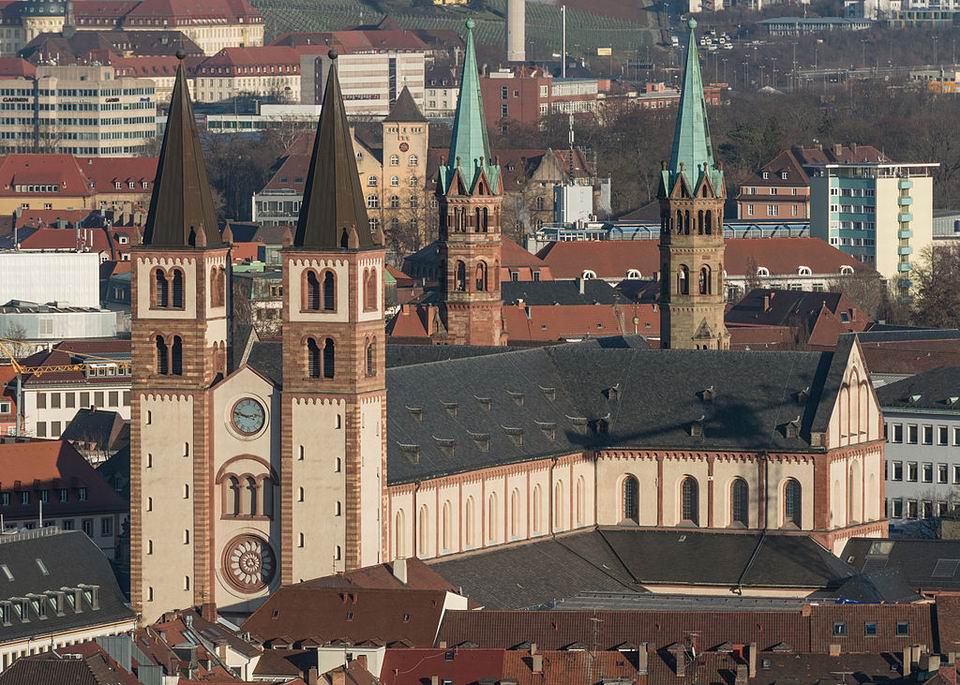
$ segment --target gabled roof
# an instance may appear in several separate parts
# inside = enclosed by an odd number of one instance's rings
[[[181,248],[193,248],[214,247],[222,244],[201,145],[182,63],[176,77],[148,216],[142,244],[154,247]]]
[[[960,413],[960,366],[952,366],[932,369],[899,381],[881,386],[877,390],[878,399],[884,408],[922,409],[934,410],[942,412]]]
[[[426,123],[427,121],[417,105],[408,87],[404,86],[394,105],[383,121],[388,122],[417,123]]]
[[[371,232],[365,202],[358,175],[352,139],[344,107],[336,65],[336,53],[331,51],[332,66],[329,71],[322,108],[305,187],[293,246],[300,248],[324,250],[355,249],[367,250],[380,248],[383,236],[375,237]]]

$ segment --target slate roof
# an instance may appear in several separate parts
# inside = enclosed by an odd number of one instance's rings
[[[393,367],[388,370],[388,472],[391,485],[501,465],[600,448],[773,450],[791,452],[823,451],[811,441],[811,431],[824,433],[854,339],[844,335],[834,352],[771,352],[765,353],[642,349],[635,337],[600,338],[593,341]],[[283,384],[279,342],[256,342],[248,359],[249,365],[279,386]],[[800,420],[797,436],[786,430],[786,424]],[[690,426],[702,422],[702,435],[694,436]],[[704,400],[704,391],[713,388],[713,398]]]
[[[73,654],[67,655],[49,652],[21,658],[0,674],[0,685],[139,685],[138,679],[132,674],[127,672],[101,650],[91,654],[82,654],[80,659]]]
[[[503,609],[549,608],[585,592],[646,593],[646,585],[688,585],[738,587],[792,587],[825,589],[838,587],[855,572],[807,536],[797,535],[690,531],[686,530],[659,531],[631,528],[600,528],[435,562],[432,567],[484,608]],[[546,578],[543,573],[544,568],[554,569]],[[711,563],[705,567],[703,559],[710,559]]]
[[[0,592],[0,601],[69,588],[76,588],[84,584],[98,587],[99,609],[92,608],[89,597],[82,598],[81,613],[67,600],[62,616],[58,616],[48,595],[41,600],[48,602],[46,619],[40,619],[32,606],[30,622],[22,622],[14,610],[11,625],[0,625],[0,644],[41,632],[45,634],[108,624],[135,619],[135,614],[127,605],[107,559],[97,545],[82,531],[65,531],[52,534],[38,535],[31,533],[3,537],[0,541],[0,562],[8,568],[13,579],[5,579]],[[48,573],[43,574],[38,559]]]
[[[607,282],[597,279],[579,281],[501,281],[501,299],[504,304],[516,304],[521,300],[528,305],[578,305],[601,304],[623,304],[629,300]]]
[[[92,408],[79,409],[61,436],[61,439],[70,442],[78,442],[94,444],[100,449],[109,449],[120,436],[126,423],[117,412]]]
[[[806,323],[811,317],[815,317],[823,307],[834,313],[842,300],[842,293],[834,292],[810,292],[768,288],[753,288],[743,299],[728,310],[725,315],[725,322],[735,324],[774,326],[783,325],[794,325],[799,322]]]
[[[394,105],[383,121],[388,122],[419,123],[426,123],[427,121],[417,105],[408,87],[404,86]]]
[[[388,343],[386,347],[386,365],[388,369],[427,363],[510,352],[514,349],[506,346],[437,345],[401,344],[392,344]]]
[[[877,393],[881,406],[887,408],[926,409],[956,413],[960,412],[960,367],[952,366],[933,369],[878,388]]]
[[[862,538],[853,538],[848,540],[840,557],[856,569],[866,574],[888,571],[899,570],[908,585],[915,590],[942,591],[960,591],[960,540],[905,539],[885,540]]]

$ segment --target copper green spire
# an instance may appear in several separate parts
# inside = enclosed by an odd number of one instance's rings
[[[181,60],[177,71],[146,225],[142,244],[160,247],[216,247],[222,243],[198,133]],[[177,55],[182,61],[182,52]]]
[[[452,133],[449,157],[440,170],[440,190],[445,193],[454,179],[458,166],[468,194],[471,194],[482,173],[485,174],[493,192],[499,192],[499,167],[491,163],[480,86],[473,33],[475,22],[469,18],[466,23],[466,35],[464,61],[457,107]]]
[[[322,106],[294,240],[294,247],[322,250],[349,249],[370,249],[380,247],[371,232],[363,194],[360,185],[352,139],[346,115],[337,72],[337,54],[332,49],[329,54],[331,61]]]
[[[723,177],[714,160],[699,60],[695,30],[697,22],[691,17],[688,21],[689,34],[680,103],[678,111],[669,168],[670,178],[667,187],[672,187],[678,173],[683,173],[691,191],[698,187],[705,169],[711,183],[718,194],[722,192]]]

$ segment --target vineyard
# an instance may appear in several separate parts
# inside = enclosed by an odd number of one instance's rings
[[[265,17],[268,37],[289,31],[328,31],[345,29],[361,24],[375,24],[385,16],[377,7],[391,6],[390,16],[405,28],[461,31],[466,16],[472,16],[478,24],[475,34],[479,43],[500,46],[504,40],[504,22],[505,0],[486,0],[487,11],[472,11],[457,7],[415,8],[402,1],[369,3],[359,0],[252,0]],[[621,18],[597,15],[578,10],[567,9],[568,46],[573,54],[594,55],[596,47],[611,47],[616,51],[631,51],[657,40],[656,14],[651,10],[647,24]],[[546,58],[561,49],[561,15],[559,6],[537,3],[526,3],[528,58]]]

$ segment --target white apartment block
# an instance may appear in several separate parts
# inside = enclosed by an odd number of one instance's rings
[[[359,52],[342,54],[337,59],[338,73],[347,117],[360,116],[386,116],[404,87],[409,89],[418,107],[424,112],[425,78],[425,51],[387,51],[372,53]],[[323,92],[331,62],[327,54],[303,54],[300,61],[301,83],[301,102],[305,104],[318,104],[322,102]],[[455,103],[455,92],[451,97]]]

